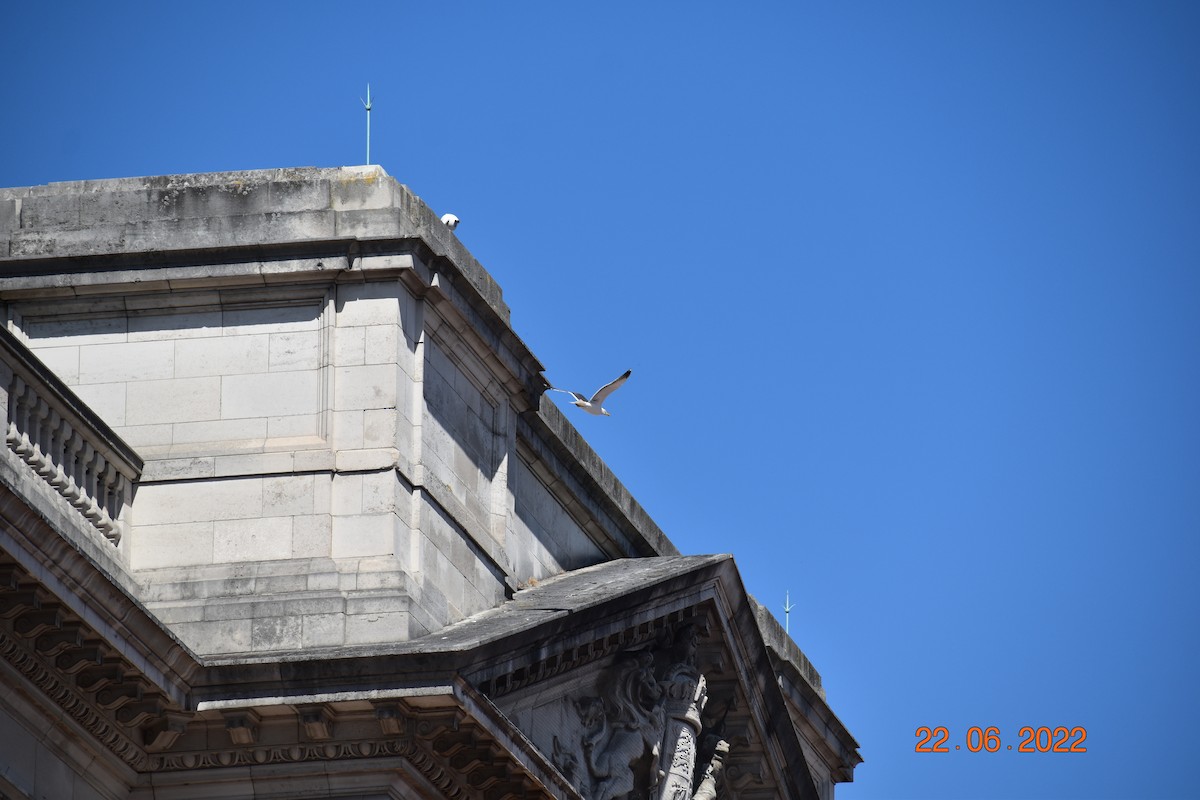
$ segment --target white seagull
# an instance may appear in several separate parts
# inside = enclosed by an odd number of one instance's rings
[[[571,394],[575,399],[572,404],[580,408],[587,413],[598,416],[611,416],[610,412],[602,407],[604,400],[624,383],[631,376],[631,369],[627,371],[595,392],[590,399],[579,393],[548,386],[549,390]]]
[[[455,230],[461,220],[455,215],[451,213],[448,213],[443,215],[440,219],[441,222],[446,225],[450,230]]]

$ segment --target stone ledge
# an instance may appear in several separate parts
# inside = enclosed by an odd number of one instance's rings
[[[8,245],[1,253],[12,264],[33,264],[46,259],[73,258],[322,241],[341,237],[349,239],[408,238],[420,240],[436,259],[447,260],[506,324],[511,316],[496,282],[427,205],[378,166],[260,170],[57,183],[41,186],[0,189],[0,226]]]

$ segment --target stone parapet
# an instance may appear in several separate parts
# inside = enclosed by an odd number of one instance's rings
[[[55,183],[42,186],[0,189],[0,254],[10,275],[58,272],[57,268],[44,262],[65,258],[139,262],[138,256],[268,246],[286,243],[292,248],[319,241],[343,241],[349,252],[351,243],[365,239],[418,238],[434,257],[450,260],[490,309],[508,323],[510,315],[498,284],[421,199],[377,166],[357,167],[278,169]]]
[[[125,524],[123,517],[132,500],[133,490],[143,467],[142,459],[50,370],[33,356],[8,331],[0,329],[0,384],[5,392],[5,439],[7,446],[74,507],[114,545],[119,544]]]

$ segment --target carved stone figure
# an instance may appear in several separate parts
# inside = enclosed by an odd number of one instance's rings
[[[551,760],[553,764],[572,785],[579,789],[579,777],[578,773],[579,763],[575,753],[561,745],[559,738],[556,735],[553,739],[553,751]]]
[[[719,796],[720,783],[723,773],[725,760],[729,752],[729,743],[722,739],[717,742],[713,755],[696,792],[691,800],[716,800]]]
[[[619,655],[602,682],[602,694],[569,700],[580,722],[580,733],[565,743],[554,737],[552,762],[588,800],[622,800],[633,797],[654,797],[661,800],[717,800],[721,771],[730,745],[723,740],[717,743],[703,777],[698,779],[697,763],[703,726],[702,715],[708,698],[706,682],[696,665],[696,626],[685,624],[655,650],[630,651]],[[707,731],[705,753],[718,737],[715,730]]]
[[[593,781],[591,800],[614,800],[625,796],[635,788],[637,767],[648,753],[653,764],[657,765],[663,731],[662,690],[653,672],[653,656],[644,652],[621,654],[613,668],[612,692],[605,699],[589,698],[576,704],[584,729],[582,744],[586,764]],[[657,774],[651,774],[651,785],[657,783]]]

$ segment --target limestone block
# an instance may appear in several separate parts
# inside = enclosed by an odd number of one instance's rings
[[[396,498],[399,487],[397,479],[394,471],[389,470],[385,472],[371,473],[362,476],[362,490],[361,499],[362,511],[366,513],[395,512],[397,507]]]
[[[353,366],[365,364],[365,328],[357,327],[339,327],[334,330],[333,363],[338,366]]]
[[[73,228],[77,228],[80,223],[80,194],[74,193],[34,196],[23,198],[21,212],[21,223],[23,228],[31,229],[55,227],[59,226]]]
[[[331,550],[333,558],[346,558],[394,554],[396,517],[391,514],[376,514],[374,515],[334,516],[332,522]]]
[[[319,374],[315,372],[281,372],[228,376],[222,377],[221,398],[221,417],[227,419],[313,414],[320,411]]]
[[[398,454],[395,448],[377,448],[347,451],[339,450],[335,455],[335,468],[340,471],[362,471],[386,469],[393,469],[398,463]]]
[[[308,440],[320,437],[321,414],[307,414],[305,415],[298,415],[274,417],[267,417],[267,437],[272,440],[274,444],[280,444],[274,440],[294,439],[299,440]]]
[[[295,616],[258,618],[251,620],[251,648],[256,651],[273,650],[294,650],[302,648],[302,618]]]
[[[79,375],[79,346],[67,346],[65,347],[43,347],[32,350],[38,358],[66,383],[74,385],[78,383]]]
[[[213,522],[199,522],[165,524],[159,525],[136,525],[132,528],[129,555],[131,568],[135,570],[193,566],[213,563]]]
[[[309,515],[314,513],[314,492],[315,476],[311,475],[280,475],[263,478],[263,513],[267,516],[286,516]]]
[[[262,479],[250,478],[196,483],[179,483],[144,485],[140,487],[134,505],[134,525],[163,525],[171,523],[196,522],[230,519],[254,519],[262,516]]]
[[[173,426],[168,424],[150,425],[130,426],[126,425],[114,426],[116,433],[130,445],[136,449],[171,444],[173,436]]]
[[[367,448],[377,448],[396,447],[398,417],[396,409],[388,409],[370,409],[363,412],[355,412],[362,414],[362,437],[361,446]]]
[[[80,223],[84,226],[121,224],[131,220],[143,220],[161,213],[151,203],[151,194],[143,189],[133,191],[109,191],[87,192],[80,195]]]
[[[141,381],[128,392],[125,421],[129,425],[142,425],[216,420],[221,418],[221,399],[222,379],[217,376],[207,377]]]
[[[340,591],[339,577],[339,573],[335,571],[318,571],[307,574],[307,591],[312,592]],[[341,562],[344,564],[349,562]]]
[[[227,309],[223,311],[223,335],[228,336],[262,333],[275,334],[289,332],[314,331],[318,330],[322,306],[316,302],[274,307],[265,307],[259,306],[242,309]]]
[[[269,370],[273,372],[318,369],[321,365],[321,339],[319,331],[298,331],[270,334],[269,349]]]
[[[193,458],[167,459],[150,460],[146,462],[142,477],[144,481],[160,481],[176,479],[186,479],[207,478],[215,476],[215,459],[210,457],[195,457]]]
[[[346,617],[344,613],[336,614],[309,615],[302,618],[302,638],[301,645],[305,648],[316,647],[341,646],[345,640],[345,631]]]
[[[334,477],[332,472],[314,474],[314,485],[313,510],[315,514],[330,514],[332,509],[332,488]]]
[[[453,570],[462,575],[464,579],[469,581],[474,578],[476,563],[479,558],[468,544],[465,536],[460,535],[450,538],[448,550],[443,549],[442,553],[447,557]]]
[[[333,209],[338,211],[383,208],[391,208],[393,204],[393,193],[394,181],[383,179],[375,173],[361,176],[348,177],[330,181],[330,202]]]
[[[334,411],[332,415],[332,426],[333,430],[332,447],[334,451],[361,449],[364,445],[364,410],[348,410],[346,411]]]
[[[161,622],[171,625],[176,623],[201,621],[204,617],[204,605],[193,602],[178,604],[156,604],[154,608],[154,614]]]
[[[347,614],[345,618],[345,635],[344,640],[346,645],[386,643],[410,639],[409,624],[409,613],[401,611],[361,614]]]
[[[290,558],[292,553],[292,517],[263,517],[255,519],[241,519],[219,520],[214,523],[212,559],[215,563],[228,562],[260,561]]]
[[[393,363],[397,361],[400,335],[400,329],[394,324],[376,325],[365,328],[365,364]]]
[[[269,182],[269,204],[265,210],[273,212],[294,212],[317,208],[328,208],[330,204],[330,182],[326,180],[296,179],[277,179]]]
[[[397,369],[395,364],[381,364],[379,365],[343,367],[335,368],[335,410],[394,408],[397,404],[396,384],[397,380]]]
[[[463,615],[463,595],[465,576],[455,568],[447,556],[439,548],[428,543],[422,549],[421,565],[425,580],[440,591],[451,605]]]
[[[178,624],[173,631],[192,649],[200,653],[229,653],[250,651],[252,644],[251,619],[228,619]]]
[[[0,235],[18,229],[20,224],[20,209],[21,199],[0,199]]]
[[[339,474],[334,477],[332,484],[331,501],[331,510],[334,515],[342,516],[357,515],[363,513],[363,475]]]
[[[180,339],[175,342],[175,377],[215,376],[251,373],[267,373],[269,365],[269,334],[262,333],[253,335],[225,336],[190,339]]]
[[[154,341],[150,342],[129,342],[89,345],[80,351],[79,378],[80,383],[108,383],[122,381],[143,381],[172,378],[174,374],[174,343],[169,341]]]
[[[332,518],[327,514],[316,514],[316,515],[297,517],[293,518],[292,547],[292,558],[327,558],[331,556]],[[311,589],[316,588],[310,579],[307,588]],[[336,576],[333,577],[336,585]]]
[[[402,290],[395,281],[376,281],[362,284],[345,284],[338,287],[336,324],[340,328],[398,324],[400,304],[397,298],[397,292]]]
[[[128,321],[128,341],[156,341],[216,337],[220,336],[221,322],[221,314],[220,310],[202,311],[190,311],[180,310],[168,314],[156,313],[143,314],[135,313],[130,315]],[[171,296],[153,295],[160,309],[163,303],[169,302]],[[138,298],[129,298],[135,302]]]
[[[258,575],[255,580],[255,594],[261,597],[268,597],[272,595],[301,593],[307,590],[307,575],[293,573],[270,575]],[[297,600],[293,599],[266,604],[277,606],[273,611],[262,611],[256,603],[255,616],[264,616],[283,615],[289,613],[303,614],[308,612],[302,608],[311,605],[314,601],[310,598]],[[295,569],[294,561],[288,560],[279,560],[286,561],[291,569]],[[262,567],[269,566],[263,562]],[[293,531],[295,521],[293,518]],[[341,598],[336,598],[337,603]]]
[[[109,425],[116,426],[126,425],[126,391],[127,385],[123,383],[112,383],[110,384],[90,384],[76,387],[75,391],[78,396]]]
[[[172,444],[179,445],[206,443],[221,443],[226,446],[260,444],[266,440],[267,432],[267,419],[261,418],[229,419],[175,424],[171,428],[169,440]]]
[[[242,597],[236,596],[232,593],[226,592],[225,597],[216,592],[209,596],[203,607],[205,621],[244,620],[255,618],[256,614],[256,603]],[[239,595],[247,593],[239,592]]]
[[[345,598],[345,612],[350,615],[371,614],[384,614],[407,610],[410,600],[405,592],[379,592],[367,594],[361,591]]]
[[[223,456],[214,457],[215,475],[220,477],[253,475],[291,472],[293,468],[293,457],[291,452],[270,452]]]
[[[299,471],[319,471],[330,472],[334,466],[334,456],[331,450],[323,447],[318,449],[310,449],[298,450],[294,452],[294,470]]]
[[[360,211],[344,211],[336,212],[335,235],[341,237],[400,237],[411,233],[412,227],[411,223],[399,216],[391,209],[368,209]]]
[[[396,559],[388,558],[386,559],[362,559],[359,563],[359,570],[357,575],[356,590],[366,591],[386,589],[405,589],[408,585],[408,578],[406,574],[396,569]]]
[[[24,331],[34,347],[53,346],[72,346],[121,343],[127,341],[127,319],[123,316],[98,316],[89,318],[61,319],[38,317],[27,320],[24,325]]]

